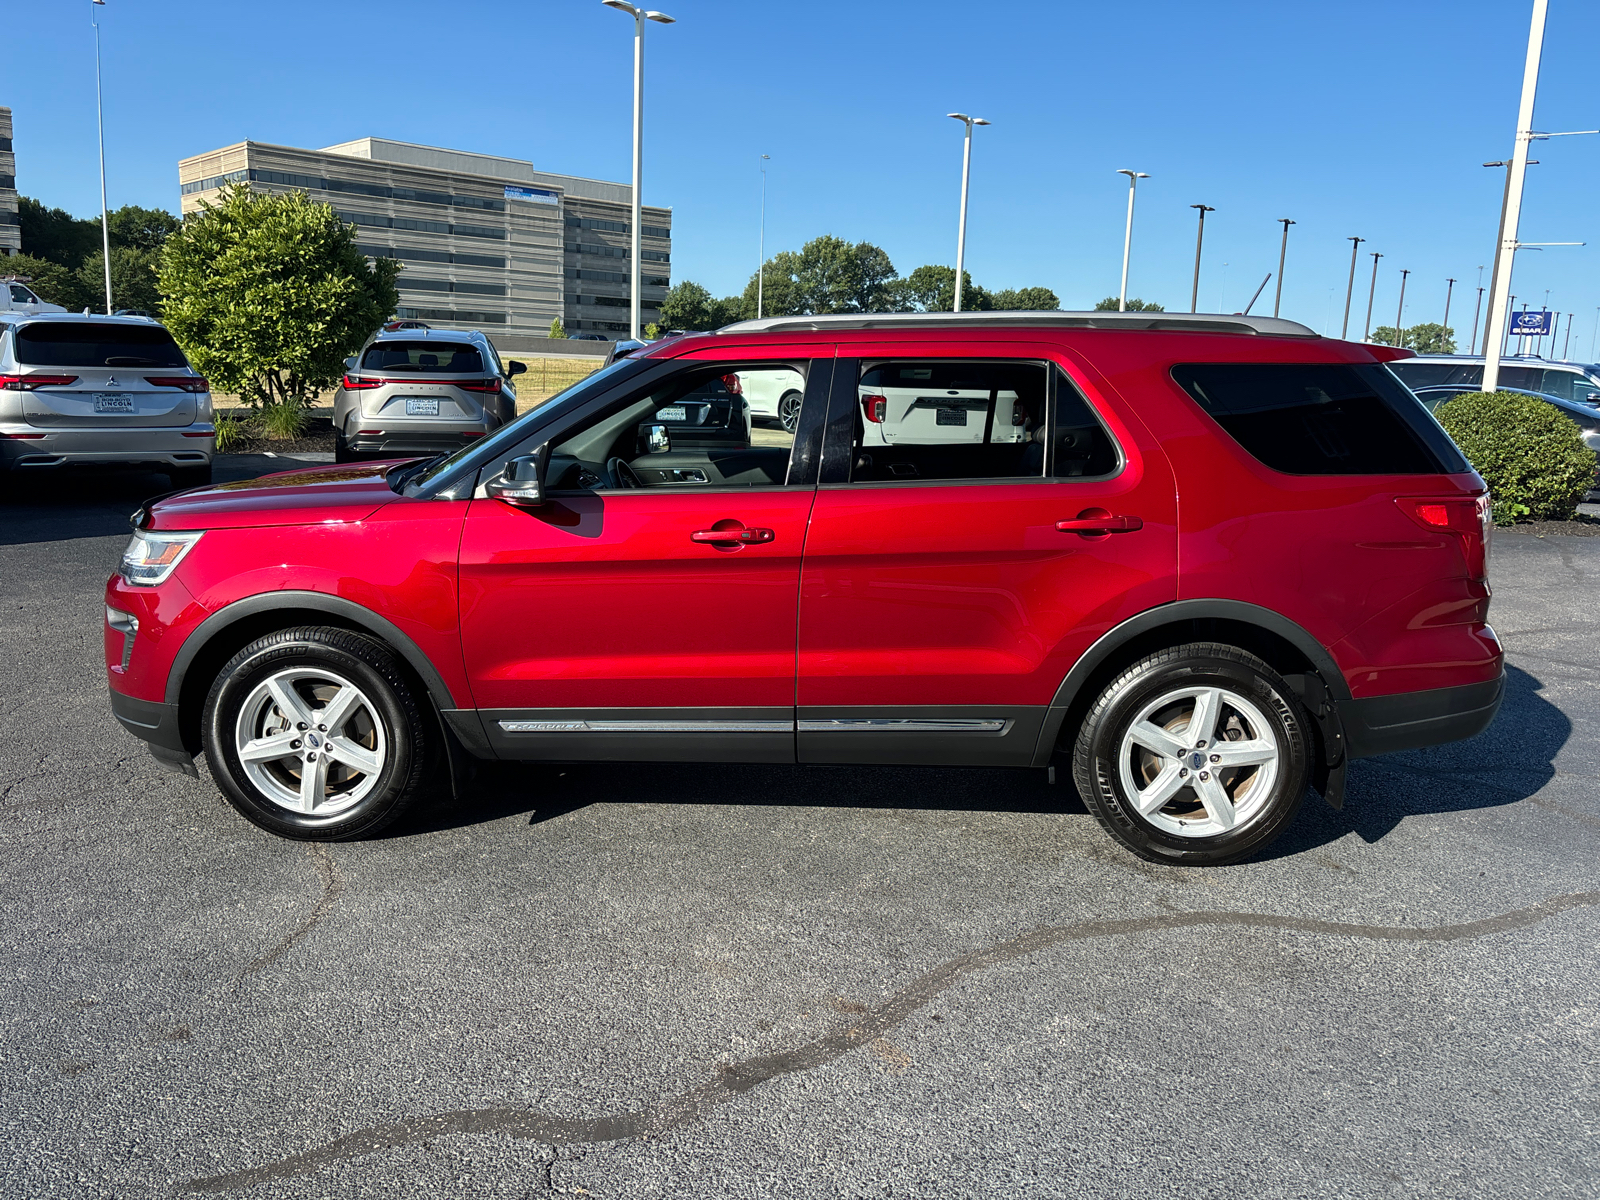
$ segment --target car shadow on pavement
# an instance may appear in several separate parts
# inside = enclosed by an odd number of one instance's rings
[[[1407,817],[1471,811],[1515,804],[1535,794],[1556,775],[1555,759],[1572,733],[1572,723],[1562,710],[1541,696],[1542,682],[1522,668],[1510,666],[1502,706],[1490,729],[1466,741],[1359,760],[1351,764],[1343,810],[1336,812],[1311,793],[1293,826],[1258,858],[1267,859],[1294,855],[1336,840],[1353,831],[1370,845],[1388,835]]]

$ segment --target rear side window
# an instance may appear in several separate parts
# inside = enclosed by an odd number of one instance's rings
[[[42,322],[21,326],[14,334],[18,362],[31,365],[71,367],[140,367],[183,368],[189,365],[168,331],[161,327],[98,323]]]
[[[370,346],[364,354],[361,365],[363,370],[394,372],[462,374],[485,374],[485,368],[482,355],[472,344],[419,340],[415,341],[385,341]]]
[[[1250,455],[1274,471],[1300,475],[1435,474],[1464,472],[1469,469],[1457,448],[1414,396],[1380,365],[1189,364],[1173,367],[1172,376]]]

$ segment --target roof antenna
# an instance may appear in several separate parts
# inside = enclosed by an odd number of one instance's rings
[[[1249,303],[1240,315],[1248,315],[1253,305],[1260,296],[1265,287],[1272,277],[1272,273],[1270,271],[1264,278],[1261,284]]]

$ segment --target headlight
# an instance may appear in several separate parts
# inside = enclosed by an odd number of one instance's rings
[[[129,584],[150,586],[159,585],[167,579],[188,551],[202,536],[202,532],[161,533],[150,531],[142,531],[134,535],[123,554],[119,572]]]

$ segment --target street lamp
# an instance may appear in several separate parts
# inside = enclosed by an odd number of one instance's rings
[[[1444,317],[1441,328],[1445,332],[1441,334],[1442,337],[1448,335],[1449,327],[1449,314],[1453,292],[1453,285],[1456,279],[1452,278],[1447,278],[1447,296],[1444,311]]]
[[[1409,269],[1401,269],[1401,281],[1395,331],[1395,346],[1403,346],[1403,315],[1404,295],[1406,287],[1407,277],[1411,273]]]
[[[107,0],[91,0],[91,22],[94,29],[96,68],[97,122],[99,146],[100,187],[102,199],[102,224],[105,297],[105,309],[107,316],[113,313],[113,305],[109,245],[109,228],[107,206],[103,126],[103,108],[101,94],[101,64],[99,26],[95,6],[103,6]]]
[[[1274,314],[1275,318],[1279,316],[1283,284],[1283,274],[1286,255],[1287,239],[1289,231],[1289,226],[1297,222],[1287,218],[1280,218],[1283,228],[1278,275],[1278,282],[1275,295]]]
[[[624,0],[601,0],[604,5],[631,15],[635,21],[633,102],[633,152],[632,197],[630,337],[636,341],[642,340],[641,320],[642,176],[642,91],[644,22],[648,20],[664,24],[675,23],[675,19],[662,12],[642,9]]]
[[[964,266],[964,247],[967,218],[968,194],[973,127],[977,125],[986,126],[992,123],[984,119],[973,117],[960,113],[948,113],[948,117],[962,121],[965,129],[962,180],[954,290],[954,312],[961,312]]]
[[[1347,240],[1352,240],[1352,257],[1347,288],[1347,295],[1341,334],[1341,339],[1347,338],[1350,308],[1353,294],[1353,286],[1356,269],[1358,250],[1359,246],[1365,239],[1351,235]]]
[[[1379,252],[1370,252],[1373,259],[1372,281],[1369,290],[1369,300],[1363,337],[1364,342],[1370,340],[1371,323],[1375,294],[1375,289],[1379,260],[1384,255]]]
[[[1482,280],[1483,265],[1478,265],[1477,299],[1475,307],[1473,330],[1468,349],[1469,356],[1475,353],[1484,292]]]
[[[761,197],[758,251],[758,308],[757,319],[761,318],[763,314],[764,269],[764,226],[765,196],[767,172],[766,163],[771,156],[761,153],[759,163],[761,178]]]
[[[1207,212],[1216,211],[1213,207],[1202,204],[1194,204],[1189,207],[1198,210],[1198,225],[1196,255],[1191,300],[1191,314],[1197,311],[1198,287],[1200,278],[1201,254],[1203,239],[1204,218]]]
[[[1129,178],[1129,191],[1124,250],[1119,297],[1119,312],[1126,311],[1126,297],[1133,222],[1137,179],[1150,177],[1148,174],[1127,169],[1118,169],[1117,173],[1126,174]]]

